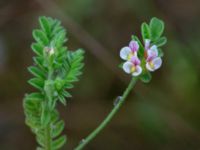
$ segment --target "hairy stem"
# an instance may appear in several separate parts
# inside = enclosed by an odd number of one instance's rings
[[[51,122],[49,122],[46,127],[45,130],[45,137],[46,135],[45,141],[46,139],[45,143],[46,145],[45,146],[45,150],[51,150],[51,135],[50,131],[51,133],[50,129],[51,131],[50,123]],[[48,80],[52,79],[53,74],[53,70],[50,66],[48,69],[49,69],[48,74],[48,79],[47,77]],[[52,101],[52,98],[49,92],[46,92],[47,97],[46,101],[47,99],[46,103],[46,107],[48,107],[48,101]],[[50,113],[50,108],[48,108],[48,113]]]
[[[136,83],[137,80],[138,79],[133,77],[128,86],[124,92],[122,96],[123,97],[120,97],[119,101],[118,101],[110,112],[107,116],[97,128],[84,139],[80,142],[80,144],[73,150],[81,150],[92,140],[105,128],[114,116],[118,111],[126,99],[128,95],[131,91]]]
[[[45,150],[51,150],[51,143],[50,130],[50,124],[48,124],[45,130],[46,138],[46,143]]]

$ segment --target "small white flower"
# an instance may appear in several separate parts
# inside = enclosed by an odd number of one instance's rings
[[[131,74],[133,75],[131,76],[137,76],[141,74],[142,73],[142,69],[140,65],[140,60],[135,56],[133,56],[130,61],[125,62],[123,65],[123,69],[126,73]]]
[[[124,60],[130,60],[133,56],[137,56],[137,52],[139,48],[139,45],[137,41],[132,40],[129,44],[129,46],[123,47],[120,51],[120,57]]]
[[[160,68],[162,64],[162,59],[159,57],[157,57],[151,60],[146,63],[146,68],[150,71],[154,71]]]
[[[154,71],[160,68],[162,64],[162,60],[161,57],[158,57],[158,49],[156,45],[154,45],[150,46],[150,41],[151,40],[147,39],[145,41],[145,50],[146,66],[147,70],[152,71]]]
[[[123,47],[120,51],[120,57],[124,60],[130,60],[133,55],[134,57],[134,53],[132,53],[131,49],[129,47]]]
[[[147,61],[148,61],[153,59],[157,57],[158,57],[158,50],[156,45],[153,45],[150,49],[146,50],[147,56],[146,55],[147,59],[146,57]]]

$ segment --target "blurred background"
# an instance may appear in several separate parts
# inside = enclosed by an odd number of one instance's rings
[[[119,57],[119,50],[129,42],[132,34],[140,35],[140,26],[143,21],[149,21],[151,17],[155,16],[165,21],[166,25],[165,35],[168,37],[168,42],[164,49],[165,54],[164,61],[162,68],[153,73],[153,78],[150,84],[144,84],[139,81],[125,104],[106,129],[100,134],[84,149],[89,150],[200,150],[200,47],[200,1],[198,0],[79,0],[0,0],[0,150],[34,150],[36,145],[34,136],[29,129],[24,123],[24,115],[22,105],[23,96],[27,92],[34,90],[27,84],[27,80],[31,77],[26,68],[33,63],[32,59],[33,53],[30,48],[30,44],[33,42],[32,33],[32,29],[38,27],[38,16],[45,15],[60,19],[68,32],[68,40],[67,45],[69,49],[74,50],[80,47],[85,49],[86,52],[84,73],[81,79],[71,91],[74,98],[69,99],[67,107],[60,105],[58,107],[66,123],[65,133],[68,137],[68,142],[63,149],[67,149],[71,150],[76,145],[97,126],[112,108],[114,99],[123,92],[131,78],[118,68],[118,65],[121,61]]]

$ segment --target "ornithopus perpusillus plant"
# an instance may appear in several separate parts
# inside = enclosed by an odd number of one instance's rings
[[[122,95],[123,96],[118,96],[114,103],[114,107],[98,127],[85,138],[81,141],[79,145],[74,149],[76,150],[80,150],[82,149],[104,129],[111,120],[116,113],[120,108],[124,102],[128,95],[132,90],[138,80],[140,80],[145,83],[146,83],[150,82],[151,78],[151,72],[152,72],[160,68],[162,64],[162,61],[163,53],[161,48],[167,41],[166,37],[162,36],[162,35],[164,31],[164,22],[154,17],[155,18],[152,18],[149,24],[145,23],[144,22],[141,26],[142,40],[141,42],[138,37],[136,35],[132,35],[132,38],[128,45],[128,46],[123,47],[120,51],[120,56],[123,61],[124,61],[120,66],[126,73],[130,74],[131,78],[131,80],[128,86]]]
[[[42,29],[33,31],[33,35],[36,41],[32,46],[33,51],[37,54],[34,58],[35,65],[28,68],[28,70],[35,76],[28,82],[39,91],[38,92],[27,94],[24,99],[24,107],[26,118],[26,124],[31,127],[32,132],[36,134],[36,138],[39,145],[37,150],[56,150],[61,148],[66,143],[66,136],[60,136],[64,128],[64,122],[59,119],[58,111],[56,109],[56,104],[59,102],[66,104],[65,98],[71,97],[71,95],[65,90],[73,87],[72,82],[77,81],[77,76],[81,74],[81,70],[83,66],[82,59],[83,61],[83,51],[79,50],[72,52],[67,50],[67,48],[63,46],[66,40],[65,34],[66,34],[65,30],[60,25],[60,21],[51,19],[52,18],[41,17],[39,20]],[[164,22],[154,17],[151,20],[149,24],[143,23],[141,26],[142,41],[136,35],[132,35],[131,41],[124,47],[120,50],[119,55],[123,61],[120,65],[124,72],[130,75],[131,79],[129,84],[121,96],[118,96],[111,111],[105,118],[100,125],[78,144],[73,150],[81,150],[105,128],[124,103],[127,97],[132,90],[138,80],[140,80],[145,83],[151,82],[151,73],[155,71],[161,67],[162,63],[163,52],[161,48],[167,41],[166,37],[162,36],[164,29]]]
[[[31,47],[36,56],[33,57],[34,65],[27,68],[34,77],[28,81],[37,91],[29,94],[26,94],[24,100],[24,108],[26,119],[26,124],[30,127],[32,131],[36,136],[38,144],[37,150],[56,150],[61,148],[65,144],[66,140],[66,135],[61,135],[64,128],[64,121],[59,118],[59,114],[56,108],[57,103],[61,103],[66,105],[66,98],[71,97],[70,93],[66,90],[73,88],[73,82],[78,81],[78,76],[81,75],[81,69],[84,67],[82,62],[84,57],[84,50],[69,51],[67,47],[64,45],[67,39],[65,29],[60,25],[60,21],[51,18],[43,17],[39,18],[40,25],[40,29],[33,30],[33,36],[35,40]]]

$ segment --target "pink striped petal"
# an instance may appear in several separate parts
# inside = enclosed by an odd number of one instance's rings
[[[131,62],[136,66],[141,64],[139,63],[141,63],[139,58],[135,56],[134,55],[131,59]]]
[[[137,41],[132,40],[129,44],[129,46],[133,52],[137,52],[139,48],[139,45]]]

